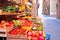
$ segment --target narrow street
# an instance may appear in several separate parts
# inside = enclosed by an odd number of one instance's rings
[[[45,33],[50,34],[51,34],[51,36],[50,40],[60,40],[60,19],[58,19],[48,16],[43,16],[43,20],[44,28]]]

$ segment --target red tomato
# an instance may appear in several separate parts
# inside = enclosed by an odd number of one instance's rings
[[[9,23],[11,27],[15,25],[14,24],[13,22],[9,22]]]
[[[6,22],[6,27],[13,27],[13,22]]]
[[[14,35],[17,35],[19,31],[17,30],[12,30],[10,33]]]
[[[32,21],[28,20],[26,20],[23,24],[23,25],[28,27],[32,25],[34,23]]]
[[[25,20],[25,18],[20,18],[20,20]]]
[[[7,27],[10,26],[9,22],[6,22],[6,25]]]

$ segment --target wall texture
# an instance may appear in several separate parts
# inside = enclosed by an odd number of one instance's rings
[[[43,9],[42,12],[43,10],[43,14],[50,15],[50,0],[43,0]]]
[[[60,0],[57,0],[56,9],[56,18],[59,18],[60,20]]]
[[[50,15],[52,15],[56,14],[56,8],[57,0],[50,0]]]

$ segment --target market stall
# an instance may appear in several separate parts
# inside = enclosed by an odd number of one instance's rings
[[[1,5],[6,5],[1,8],[3,9],[0,9],[0,37],[6,37],[7,39],[5,40],[45,40],[46,39],[46,35],[43,29],[43,27],[42,18],[37,17],[35,14],[36,9],[35,6],[37,0],[23,0],[25,1],[21,0],[7,0],[7,2],[9,2],[7,6],[7,3]]]

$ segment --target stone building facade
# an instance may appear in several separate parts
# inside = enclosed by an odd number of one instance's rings
[[[42,14],[49,15],[53,15],[57,18],[60,18],[60,0],[43,0],[43,8],[42,12],[43,10]]]

